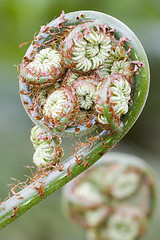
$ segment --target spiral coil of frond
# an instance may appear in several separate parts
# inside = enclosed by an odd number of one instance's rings
[[[100,66],[99,70],[98,68],[98,72],[102,77],[106,78],[111,74],[115,72],[119,72],[126,75],[128,74],[130,76],[131,67],[130,66],[128,61],[127,60],[129,57],[129,51],[128,54],[125,50],[124,46],[119,44],[115,47],[113,47],[111,48],[109,58],[105,61],[104,65]],[[124,67],[124,72],[123,70]]]
[[[75,70],[86,72],[97,69],[100,66],[106,62],[104,61],[108,58],[110,49],[111,49],[111,41],[109,36],[102,33],[101,32],[99,33],[89,28],[85,31],[85,29],[83,32],[83,25],[82,28],[77,27],[77,31],[81,31],[80,37],[77,39],[74,38],[74,34],[73,37],[70,34],[65,41],[63,49],[63,53],[67,60],[68,60],[74,64]],[[69,38],[72,38],[72,47],[70,49],[67,44]],[[72,51],[72,55],[71,59],[68,59],[67,56],[66,52],[69,53],[67,52]]]
[[[129,58],[129,52],[126,52],[126,51],[123,45],[120,44],[115,47],[116,48],[111,49],[110,54],[110,56],[113,62],[116,61],[127,59]]]
[[[51,78],[56,79],[62,75],[61,71],[62,72],[64,72],[64,70],[62,62],[62,57],[60,53],[56,50],[51,48],[52,47],[48,47],[39,51],[39,52],[35,54],[34,59],[30,62],[26,64],[25,62],[22,63],[21,72],[22,76],[24,77],[30,81],[35,82],[33,81],[40,82],[46,82],[51,79]]]
[[[27,67],[32,69],[36,71],[37,72],[41,72],[43,73],[51,71],[52,68],[55,67],[61,67],[61,64],[62,58],[59,52],[55,50],[50,48],[45,48],[47,49],[42,49],[40,52],[35,55],[34,60],[30,63],[29,63]]]
[[[57,146],[56,144],[54,145],[47,142],[43,142],[45,143],[40,144],[37,148],[33,156],[33,161],[36,166],[40,168],[46,168],[48,166],[52,166],[56,163],[58,159],[60,159],[63,153],[63,150],[59,151],[59,148],[58,151],[58,155],[57,152]]]
[[[116,75],[112,75],[102,83],[100,84],[99,89],[97,95],[95,99],[96,105],[96,109],[99,115],[98,116],[98,121],[99,119],[101,124],[102,123],[104,118],[104,122],[109,123],[111,119],[111,114],[114,114],[115,119],[121,117],[121,115],[125,114],[128,112],[128,108],[131,92],[131,88],[127,80],[126,80],[120,76]]]
[[[65,124],[69,123],[72,118],[73,120],[73,112],[75,112],[76,98],[75,98],[70,90],[62,88],[55,91],[48,97],[44,106],[44,115],[49,118],[47,119],[52,119],[54,124],[57,125]]]
[[[49,134],[49,132],[40,127],[41,126],[36,125],[31,129],[31,133],[30,138],[33,145],[36,150],[42,143],[49,143],[50,146],[54,146],[59,145],[62,143],[62,139],[60,137],[56,137]]]
[[[36,125],[31,129],[31,133],[30,138],[33,145],[35,149],[41,144],[48,140],[48,133],[43,129],[37,125]]]
[[[96,83],[92,80],[88,78],[89,79],[78,78],[74,85],[73,86],[75,89],[76,93],[78,97],[78,101],[80,105],[81,108],[84,109],[88,110],[93,106],[94,102],[94,98],[96,90]]]
[[[115,79],[113,83],[111,84],[110,89],[112,95],[110,96],[110,100],[113,105],[114,105],[113,108],[115,112],[117,115],[126,114],[128,111],[128,106],[130,98],[131,90],[131,88],[128,82],[128,81],[123,78],[119,78],[121,79]]]
[[[130,62],[128,61],[125,62],[122,60],[118,61],[115,61],[112,66],[111,69],[111,74],[116,73],[120,73],[127,76],[130,76],[131,72],[130,70],[131,66]]]

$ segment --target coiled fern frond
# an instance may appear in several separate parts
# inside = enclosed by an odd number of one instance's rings
[[[94,163],[106,152],[114,146],[128,132],[139,116],[143,108],[147,97],[149,85],[149,68],[147,58],[142,46],[137,38],[129,28],[116,19],[102,13],[90,11],[80,11],[67,14],[62,13],[61,16],[42,28],[29,47],[20,65],[19,83],[20,87],[20,94],[23,105],[27,113],[35,125],[43,129],[42,131],[36,127],[32,132],[31,139],[35,148],[34,162],[37,166],[39,175],[32,179],[32,183],[17,194],[2,203],[0,210],[0,229],[9,223],[56,190],[68,182]],[[62,160],[63,151],[60,139],[68,137],[72,138],[76,136],[80,138],[85,135],[85,142],[81,142],[74,146],[71,157],[66,156],[64,150],[64,155]],[[94,135],[93,130],[97,130]],[[99,133],[97,129],[101,129]]]

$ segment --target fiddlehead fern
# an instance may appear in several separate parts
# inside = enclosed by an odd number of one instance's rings
[[[30,98],[31,105],[26,106],[28,112],[34,122],[51,131],[56,135],[63,136],[71,136],[78,133],[83,135],[94,130],[98,121],[106,127],[108,126],[108,131],[117,131],[122,124],[120,117],[128,112],[129,104],[131,97],[132,81],[135,74],[135,69],[134,65],[136,65],[136,74],[141,66],[143,68],[143,63],[136,64],[130,56],[132,47],[126,45],[129,40],[127,36],[122,36],[119,40],[115,30],[107,26],[105,22],[92,19],[87,20],[84,18],[77,20],[77,24],[70,24],[67,19],[63,18],[63,23],[58,33],[55,31],[54,26],[49,26],[47,30],[49,36],[43,38],[44,33],[40,33],[33,42],[29,50],[23,60],[21,66],[20,76],[22,89],[22,98],[24,98],[23,93],[23,88],[27,87]],[[44,105],[39,97],[43,88],[46,92],[46,100]],[[32,82],[29,81],[29,77],[23,73],[35,71],[32,75]],[[106,90],[103,94],[99,93],[99,89],[105,85]],[[82,110],[86,117],[82,118],[80,117]],[[49,78],[42,81],[47,73]],[[89,118],[88,117],[88,110],[92,111]],[[103,104],[105,109],[101,109]],[[106,85],[109,80],[110,84]],[[125,92],[128,91],[126,96]]]
[[[52,144],[50,144],[47,142],[43,143],[39,146],[37,148],[33,156],[33,161],[36,166],[40,168],[44,168],[52,166],[59,161],[63,154],[63,150],[59,147],[59,144],[58,147],[54,141],[54,145],[52,139]]]
[[[53,67],[61,67],[61,63],[62,59],[61,55],[55,50],[50,48],[47,48],[40,51],[40,52],[36,54],[33,61],[27,65],[27,69],[34,69],[36,73],[40,72],[45,73],[45,72],[49,72],[51,71]]]
[[[65,40],[64,44],[63,45],[63,51],[62,51],[68,66],[73,65],[76,72],[77,71],[88,72],[88,71],[97,69],[100,65],[104,64],[106,59],[108,58],[110,49],[111,49],[111,43],[110,45],[111,40],[109,36],[110,35],[104,34],[102,33],[94,30],[95,26],[94,23],[86,23],[79,26],[74,28],[74,29]],[[71,46],[67,43],[69,42],[72,41],[72,45]]]
[[[61,138],[54,136],[52,136],[46,131],[40,127],[36,125],[36,126],[32,128],[30,137],[32,142],[35,149],[35,152],[33,156],[33,161],[36,166],[40,168],[48,167],[57,162],[61,157],[63,153],[63,151],[60,146],[60,145],[62,142]]]
[[[131,95],[130,97],[131,92],[131,88],[127,80],[122,77],[123,76],[116,74],[117,75],[113,75],[115,74],[111,75],[105,80],[101,83],[95,99],[97,112],[98,112],[100,116],[99,115],[100,123],[106,122],[104,123],[106,124],[110,124],[113,128],[118,129],[120,129],[121,123],[120,119],[121,115],[126,114],[128,111],[129,99],[130,101]]]
[[[100,162],[74,180],[69,184],[65,186],[63,190],[62,201],[64,210],[70,217],[73,220],[82,227],[87,230],[87,239],[90,240],[107,240],[105,239],[114,240],[133,240],[138,239],[145,234],[145,233],[154,210],[156,198],[156,189],[152,169],[140,159],[132,155],[120,153],[110,153],[104,156]],[[145,198],[144,195],[144,190],[145,192]]]
[[[33,122],[55,138],[81,136],[90,133],[89,137],[86,141],[74,146],[72,156],[68,158],[64,155],[64,162],[58,158],[62,155],[62,150],[57,149],[56,157],[53,153],[51,160],[46,157],[41,160],[49,159],[49,163],[43,169],[43,174],[38,178],[38,182],[34,179],[34,185],[24,189],[19,194],[19,198],[15,196],[2,204],[1,209],[1,228],[10,222],[57,189],[89,167],[111,148],[127,133],[138,117],[144,105],[147,96],[149,84],[149,73],[148,62],[143,48],[138,40],[131,30],[119,21],[105,14],[89,11],[81,11],[62,15],[47,25],[42,27],[39,34],[35,37],[27,51],[20,65],[19,84],[20,82],[20,95],[25,109]],[[113,70],[113,64],[117,61],[130,62],[129,71],[120,73]],[[98,135],[91,135],[92,131],[100,126],[104,130]],[[123,110],[118,103],[118,97],[123,94]],[[40,187],[40,183],[43,183],[44,193],[39,195],[37,191]],[[82,105],[82,95],[91,97]],[[18,206],[17,214],[10,218],[13,214],[13,207]],[[83,86],[79,92],[76,87],[80,82]],[[43,53],[48,51],[47,56],[48,60],[44,59]],[[94,96],[88,91],[92,87],[94,90]],[[105,96],[99,92],[102,86]],[[113,96],[114,88],[117,88],[116,96]],[[102,74],[102,70],[108,74],[106,76]],[[123,78],[128,84],[123,84]],[[46,148],[47,153],[52,149]],[[40,62],[43,58],[44,63]],[[34,63],[39,59],[37,64]],[[107,66],[107,70],[103,69]]]
[[[87,77],[81,77],[77,79],[73,85],[74,89],[75,89],[78,99],[79,104],[81,109],[89,110],[92,106],[93,108],[94,102],[94,98],[96,93],[98,82],[95,81],[97,80]]]
[[[131,63],[128,61],[125,62],[122,60],[118,61],[115,61],[112,66],[111,69],[111,73],[121,73],[122,75],[129,76],[131,73],[130,67],[131,69]]]
[[[52,93],[47,99],[43,109],[44,117],[46,117],[50,120],[48,121],[52,121],[55,127],[60,126],[60,128],[65,128],[65,125],[67,128],[67,124],[73,121],[76,115],[78,110],[78,106],[76,106],[77,100],[75,94],[71,91],[69,90],[64,88],[60,88]]]
[[[60,53],[56,50],[53,49],[49,47],[44,49],[43,49],[36,53],[33,59],[30,63],[22,62],[21,69],[21,73],[23,77],[32,82],[42,82],[40,83],[46,82],[52,79],[56,79],[62,76],[62,72],[64,72],[64,70],[62,66],[63,65],[62,61],[62,57]]]

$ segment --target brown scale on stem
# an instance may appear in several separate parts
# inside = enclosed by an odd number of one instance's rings
[[[14,206],[13,209],[13,215],[9,216],[12,218],[13,218],[17,215],[18,211],[18,206]]]
[[[68,178],[71,174],[71,173],[70,169],[71,165],[67,168],[67,176]]]
[[[40,187],[36,187],[34,184],[33,189],[34,189],[38,191],[39,197],[42,197],[44,194],[44,188],[45,182],[43,183],[41,183]]]

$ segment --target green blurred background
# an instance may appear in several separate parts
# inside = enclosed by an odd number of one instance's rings
[[[104,12],[117,18],[130,27],[136,34],[142,43],[148,56],[151,70],[151,85],[149,97],[143,113],[132,129],[118,146],[115,150],[132,153],[142,157],[154,168],[158,179],[160,179],[159,173],[160,169],[160,104],[159,98],[160,86],[160,24],[160,0],[93,0],[48,0],[0,0],[0,72],[1,76],[0,95],[0,159],[1,163],[0,172],[0,196],[2,201],[6,197],[10,188],[7,184],[11,183],[10,177],[15,177],[23,181],[24,175],[29,173],[24,166],[32,164],[33,148],[29,139],[30,131],[33,125],[31,121],[25,112],[21,104],[18,92],[18,82],[16,68],[14,64],[19,64],[28,46],[18,47],[21,43],[32,40],[35,32],[39,32],[40,26],[48,23],[55,17],[59,16],[62,10],[66,12],[81,10],[92,10]],[[67,218],[63,216],[60,206],[60,201],[61,189],[50,197],[0,232],[0,239],[7,240],[70,240],[74,239],[79,240],[85,239],[84,232],[75,225],[70,222]],[[159,226],[160,218],[160,207],[157,206],[156,216],[144,240],[160,240],[160,230]]]

